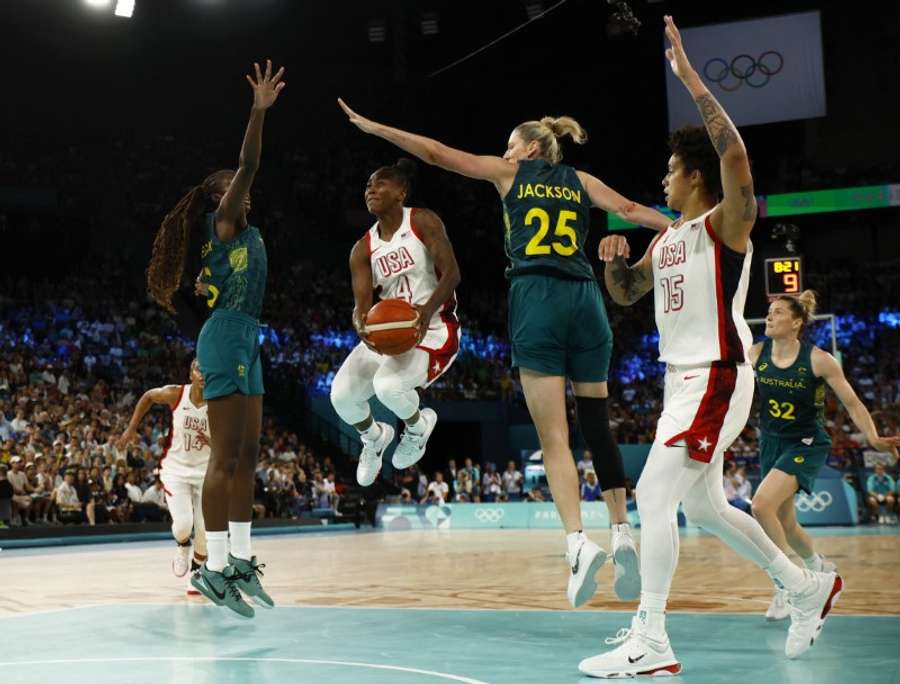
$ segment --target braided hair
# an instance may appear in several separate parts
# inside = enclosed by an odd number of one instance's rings
[[[172,301],[173,295],[181,287],[188,255],[199,252],[199,244],[202,239],[203,215],[215,209],[214,195],[221,193],[223,186],[235,175],[233,170],[219,170],[208,176],[204,181],[187,192],[164,218],[155,237],[150,262],[146,271],[148,292],[154,301],[171,313],[176,313]]]

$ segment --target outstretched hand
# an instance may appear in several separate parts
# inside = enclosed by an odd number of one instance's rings
[[[684,50],[680,34],[671,15],[666,15],[664,19],[666,26],[665,33],[671,45],[665,52],[668,61],[673,72],[679,79],[684,80],[693,70],[691,65]]]
[[[272,64],[271,60],[266,60],[266,68],[264,74],[261,71],[258,63],[254,63],[256,79],[255,81],[251,75],[246,75],[247,80],[253,89],[254,95],[254,108],[263,110],[267,109],[273,105],[281,91],[287,85],[281,79],[285,71],[283,66],[272,76]]]
[[[353,110],[340,98],[336,101],[348,117],[349,121],[365,133],[373,133],[378,124],[358,114]]]
[[[894,435],[896,436],[886,437],[876,436],[874,439],[870,440],[870,445],[878,451],[883,452],[892,453],[895,459],[898,459],[898,446],[900,446],[900,435]]]

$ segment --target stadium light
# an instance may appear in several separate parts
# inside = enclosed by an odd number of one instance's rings
[[[135,5],[135,0],[118,0],[115,9],[115,15],[121,17],[130,18],[132,17]]]
[[[84,0],[85,4],[91,7],[98,8],[103,8],[109,6],[111,0]]]
[[[438,14],[434,12],[427,12],[421,15],[421,31],[423,36],[436,35],[439,33]]]
[[[383,43],[386,39],[386,22],[382,19],[376,19],[369,22],[368,27],[368,37],[370,42],[375,43]]]
[[[533,20],[539,17],[543,13],[544,9],[543,2],[540,0],[526,0],[524,3],[526,14],[529,20]]]

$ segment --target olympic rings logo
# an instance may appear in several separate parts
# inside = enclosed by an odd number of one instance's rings
[[[719,57],[709,59],[705,64],[703,72],[707,80],[718,85],[724,91],[731,92],[740,88],[744,83],[753,88],[761,88],[767,84],[771,78],[782,71],[784,64],[783,56],[777,50],[764,51],[757,59],[747,54],[739,54],[729,62]]]
[[[822,492],[814,492],[811,496],[804,492],[799,495],[795,502],[795,506],[798,511],[805,512],[822,512],[833,503],[833,498],[830,492],[826,491]]]
[[[500,521],[505,515],[505,510],[498,508],[494,509],[486,508],[480,508],[475,510],[474,514],[477,520],[482,523],[493,522],[495,523]]]

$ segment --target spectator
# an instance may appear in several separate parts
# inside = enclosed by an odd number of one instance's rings
[[[883,463],[877,463],[874,468],[875,472],[868,477],[866,486],[867,504],[873,521],[877,519],[878,524],[884,524],[896,520],[893,516],[896,501],[895,496],[896,484],[893,478],[885,472],[885,467]],[[885,506],[885,513],[881,512],[881,506]]]
[[[523,477],[521,472],[516,467],[515,461],[508,461],[507,470],[504,472],[502,477],[503,491],[507,496],[510,501],[516,501],[521,498]]]
[[[144,491],[141,497],[140,503],[135,509],[134,517],[140,522],[147,520],[155,522],[163,521],[165,512],[168,510],[165,495],[164,486],[156,472],[153,484]]]
[[[751,510],[750,502],[741,496],[739,490],[742,485],[736,475],[736,465],[734,461],[726,461],[724,469],[723,484],[726,498],[731,505],[749,514]]]
[[[428,485],[426,492],[426,498],[432,503],[439,505],[443,505],[447,499],[449,494],[449,486],[444,480],[444,474],[440,471],[435,471],[435,480]]]
[[[13,487],[7,478],[8,469],[7,465],[0,463],[0,509],[3,513],[0,517],[0,530],[12,524],[12,500],[14,493]]]
[[[580,474],[583,475],[590,470],[594,470],[592,455],[589,449],[584,449],[581,459],[577,462],[577,469]]]
[[[67,469],[64,480],[54,491],[53,495],[56,506],[59,512],[60,520],[64,523],[79,523],[84,520],[83,507],[75,487],[75,474],[71,469]]]
[[[29,513],[32,501],[28,487],[27,477],[22,466],[22,459],[19,455],[11,457],[10,462],[11,470],[8,474],[8,479],[13,488],[12,507],[12,513],[14,520],[18,514],[20,524],[25,527],[28,523]]]
[[[457,472],[458,480],[453,484],[457,502],[472,502],[474,494],[474,487],[468,469],[462,469]]]
[[[584,471],[584,481],[581,486],[581,499],[584,501],[597,501],[601,495],[601,489],[595,472],[592,468]]]

